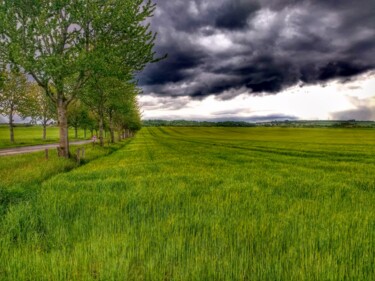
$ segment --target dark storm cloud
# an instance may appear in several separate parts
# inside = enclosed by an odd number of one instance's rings
[[[222,99],[228,99],[242,92],[253,94],[268,93],[276,93],[292,85],[303,83],[307,84],[324,83],[333,79],[347,80],[359,74],[375,69],[375,4],[373,0],[342,1],[324,0],[219,0],[215,1],[203,0],[182,0],[166,1],[158,0],[156,13],[152,21],[153,29],[158,32],[156,49],[159,54],[168,53],[168,58],[162,62],[149,66],[139,77],[145,93],[163,96],[188,96],[200,99],[212,94]]]
[[[260,9],[260,5],[257,3],[253,3],[246,1],[229,1],[223,5],[223,9],[220,10],[215,20],[215,26],[219,28],[234,29],[232,30],[238,29],[242,29],[246,27],[248,18]]]

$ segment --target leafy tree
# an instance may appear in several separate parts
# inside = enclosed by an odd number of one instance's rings
[[[112,143],[115,142],[115,131],[121,132],[126,122],[125,120],[129,120],[133,119],[135,110],[138,114],[139,110],[137,103],[136,97],[140,90],[134,83],[129,82],[127,83],[120,83],[116,89],[112,90],[114,94],[110,97],[117,97],[114,99],[110,99],[107,109],[108,125],[109,125],[110,137]]]
[[[139,89],[135,88],[131,91],[130,89],[129,93],[131,94],[127,99],[123,99],[123,103],[122,106],[118,107],[115,113],[115,125],[119,133],[123,138],[130,137],[141,128],[142,124],[141,119],[141,115],[138,104],[136,98],[137,92],[138,94]]]
[[[114,118],[117,113],[126,111],[128,104],[133,99],[129,99],[134,95],[135,84],[131,82],[125,82],[113,77],[101,77],[97,74],[96,79],[90,79],[87,84],[84,91],[81,95],[83,101],[95,115],[98,121],[99,135],[100,144],[104,146],[104,141],[105,125],[107,125],[110,133],[111,142],[114,142]]]
[[[75,139],[79,138],[78,137],[78,128],[80,127],[81,123],[82,110],[83,112],[84,110],[79,100],[75,100],[71,105],[68,110],[68,124],[74,128],[75,134]]]
[[[23,113],[22,117],[31,117],[33,122],[38,123],[40,121],[43,127],[43,132],[42,139],[46,141],[47,126],[49,121],[56,120],[57,116],[56,108],[52,101],[46,95],[44,89],[39,86],[38,84],[34,83],[29,83],[27,91],[26,99],[25,100],[27,105]]]
[[[67,110],[69,105],[75,100],[88,80],[96,73],[121,79],[142,70],[147,63],[155,61],[153,50],[155,35],[143,21],[152,16],[155,6],[151,1],[137,0],[113,0],[109,1],[93,0],[16,0],[0,0],[0,59],[5,63],[12,63],[29,73],[44,90],[46,94],[56,105],[60,130],[60,156],[69,157]]]
[[[25,93],[27,88],[27,79],[23,73],[16,69],[9,70],[11,71],[3,70],[2,73],[2,87],[0,91],[0,114],[8,116],[8,120],[10,135],[10,142],[14,144],[14,118],[15,114],[23,115],[26,107]]]
[[[81,95],[82,100],[94,115],[98,122],[99,136],[99,141],[101,146],[105,145],[104,144],[104,133],[105,119],[106,109],[108,105],[108,101],[111,94],[108,88],[110,84],[108,81],[96,79],[90,79]]]
[[[75,131],[75,139],[79,138],[78,137],[78,128],[83,128],[84,130],[84,138],[88,137],[87,136],[86,131],[87,133],[87,129],[93,130],[94,127],[95,129],[95,120],[90,113],[88,108],[79,100],[77,100],[73,102],[68,110],[68,122],[69,126],[73,127]]]
[[[96,121],[92,113],[86,108],[84,108],[86,109],[81,111],[80,120],[80,126],[84,131],[84,136],[85,140],[87,137],[87,130],[90,130],[91,132],[91,137],[93,137],[93,131],[96,127]]]

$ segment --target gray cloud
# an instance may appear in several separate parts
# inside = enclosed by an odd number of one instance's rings
[[[251,109],[247,108],[239,108],[235,109],[225,110],[213,112],[212,111],[211,115],[216,116],[227,116],[229,115],[234,116],[238,116],[238,113],[251,113]]]
[[[189,98],[180,98],[178,99],[174,97],[158,97],[160,98],[146,101],[140,101],[139,103],[141,107],[145,110],[178,110],[187,107],[190,100]]]
[[[333,120],[349,120],[353,119],[361,121],[374,120],[375,120],[375,106],[361,106],[356,109],[352,110],[348,110],[334,113],[330,114]]]
[[[361,121],[374,120],[375,120],[375,99],[370,99],[372,98],[366,99],[361,99],[353,97],[352,96],[351,101],[356,107],[355,109],[348,110],[337,112],[335,112],[331,114],[331,118],[334,120],[349,120],[353,119]]]
[[[152,21],[153,29],[159,33],[156,50],[161,54],[168,53],[169,57],[162,62],[149,66],[140,76],[140,83],[146,95],[151,93],[162,96],[188,96],[200,99],[212,94],[225,99],[230,99],[243,91],[251,94],[268,93],[276,93],[287,87],[300,83],[310,84],[325,83],[333,79],[349,79],[364,72],[375,69],[375,18],[373,14],[375,4],[373,0],[342,1],[324,0],[220,0],[216,1],[202,0],[187,0],[159,1],[157,11]]]
[[[219,117],[214,117],[208,118],[205,116],[185,116],[185,120],[202,121],[222,122],[225,121],[233,121],[256,122],[265,122],[276,121],[293,120],[297,120],[299,119],[295,116],[282,114],[269,114],[271,115],[258,116],[240,117],[236,115],[230,115]],[[181,116],[177,115],[161,115],[154,119],[159,120],[181,120]],[[146,119],[149,120],[153,120],[151,117],[150,119]]]
[[[234,121],[255,122],[266,122],[275,121],[294,120],[298,120],[297,116],[283,114],[279,113],[281,114],[260,115],[256,115],[245,117],[240,117],[236,114],[232,115],[226,115],[219,117],[214,117],[206,120],[217,122],[228,121]]]

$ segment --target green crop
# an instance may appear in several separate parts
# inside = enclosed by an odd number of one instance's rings
[[[73,170],[48,178],[35,186],[34,196],[8,204],[0,220],[0,280],[373,280],[375,275],[375,143],[374,130],[368,129],[231,128],[150,128],[141,129],[136,138],[123,148],[108,156],[99,158]],[[4,188],[11,189],[11,182]]]

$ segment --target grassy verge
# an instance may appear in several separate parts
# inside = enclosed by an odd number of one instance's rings
[[[42,182],[55,175],[69,171],[79,166],[74,159],[61,159],[52,150],[49,155],[49,160],[45,159],[45,152],[38,152],[26,154],[0,157],[0,215],[5,213],[9,206],[20,203],[32,200],[40,189]],[[112,153],[124,145],[124,142],[103,147],[97,146],[93,146],[90,144],[70,147],[72,154],[79,148],[85,148],[85,158],[81,161],[80,165],[86,164],[95,159],[108,155]]]
[[[0,227],[0,275],[6,280],[372,280],[375,275],[374,263],[375,257],[375,179],[375,141],[372,130],[293,129],[175,128],[148,128],[141,131],[133,142],[109,156],[92,161],[84,166],[51,178],[38,187],[38,195],[27,203],[12,205],[3,217]]]

